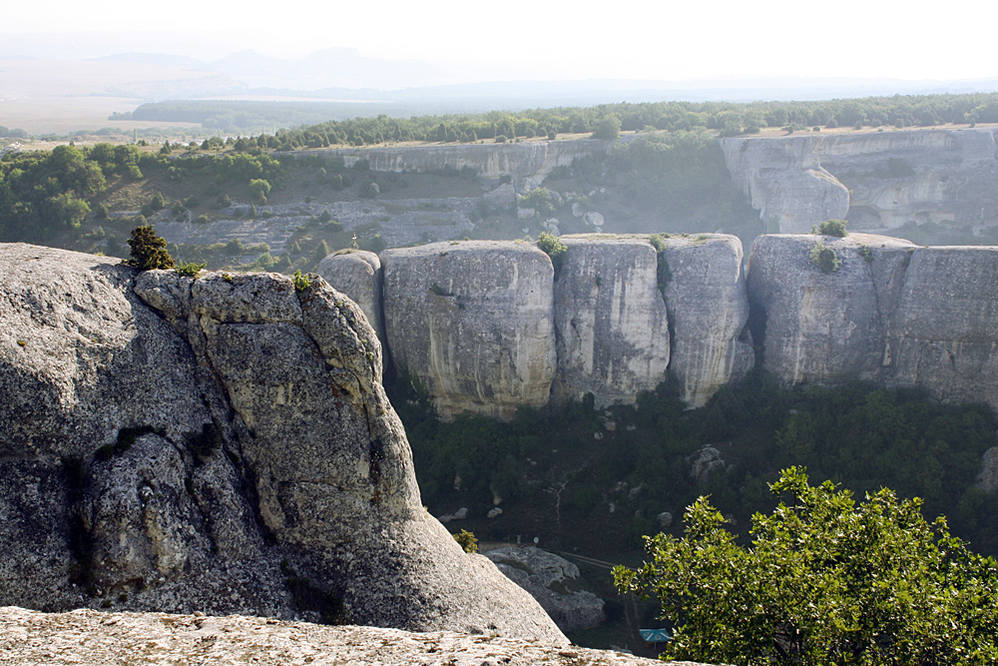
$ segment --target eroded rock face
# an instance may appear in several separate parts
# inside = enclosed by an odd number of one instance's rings
[[[316,270],[329,284],[359,305],[383,344],[385,340],[382,307],[382,269],[380,259],[376,253],[360,250],[338,252],[326,257],[317,264]]]
[[[750,140],[742,139],[720,139],[726,163],[733,180],[749,198],[752,207],[757,209],[767,230],[794,233],[807,232],[813,225],[825,220],[845,218],[849,208],[849,190],[834,175],[821,166],[820,152],[814,145],[824,137],[801,136],[782,139]]]
[[[722,387],[743,377],[753,366],[754,354],[747,326],[749,312],[747,295],[742,266],[742,245],[737,237],[720,234],[702,234],[693,236],[672,236],[664,240],[666,245],[659,256],[672,336],[670,371],[678,381],[682,399],[693,408],[701,406]]]
[[[554,389],[554,398],[579,400],[588,393],[593,393],[597,407],[615,403],[633,403],[638,392],[652,390],[664,379],[670,356],[669,325],[665,302],[658,286],[656,252],[646,237],[626,236],[579,235],[561,238],[568,250],[560,259],[554,289],[554,317],[557,334],[558,369]]]
[[[288,276],[209,274],[195,281],[164,270],[140,274],[89,255],[23,245],[0,245],[0,307],[5,323],[0,334],[0,498],[0,532],[11,547],[0,554],[0,601],[54,610],[85,606],[148,610],[239,612],[431,630],[490,631],[562,642],[564,637],[531,598],[509,582],[483,557],[466,555],[443,528],[422,509],[405,434],[382,389],[380,343],[358,306],[322,282],[298,293]]]
[[[455,241],[386,251],[382,256],[384,263],[384,308],[387,338],[396,367],[413,375],[425,385],[441,417],[449,418],[465,410],[503,418],[511,417],[519,406],[539,407],[547,404],[555,371],[555,347],[553,315],[553,268],[549,257],[531,244],[511,241]]]
[[[915,249],[910,258],[887,334],[888,342],[885,360],[891,370],[889,380],[893,385],[926,387],[938,397],[951,402],[986,402],[998,407],[998,299],[994,288],[998,283],[998,247],[930,247]]]
[[[860,234],[850,234],[844,238],[813,235],[772,235],[759,237],[753,245],[748,268],[749,295],[760,326],[757,331],[764,331],[762,356],[764,367],[788,383],[839,381],[850,378],[877,379],[883,372],[886,325],[893,308],[892,302],[915,246],[904,240]],[[811,252],[819,243],[836,253],[841,265],[833,273],[824,273],[811,257]]]
[[[998,307],[992,286],[998,281],[998,247],[919,247],[901,239],[852,233],[843,239],[814,236],[761,236],[754,244],[749,263],[748,284],[754,316],[763,335],[763,366],[789,384],[810,382],[830,383],[858,377],[894,386],[925,388],[938,398],[953,402],[985,402],[998,406]],[[837,271],[824,274],[809,256],[818,241],[836,253],[840,263]]]
[[[925,233],[945,237],[957,234],[967,238],[995,238],[997,225],[998,148],[993,128],[918,130],[827,135],[817,134],[779,138],[734,138],[720,140],[732,178],[750,198],[771,231],[801,233],[829,218],[848,218],[853,230],[885,233],[912,224],[926,229]]]

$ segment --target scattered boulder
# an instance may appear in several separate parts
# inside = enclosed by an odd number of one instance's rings
[[[687,458],[690,465],[689,477],[699,483],[702,483],[715,473],[722,472],[727,468],[727,464],[723,459],[718,449],[710,445],[705,445],[698,450],[694,455]]]
[[[991,493],[998,491],[998,445],[988,449],[982,454],[981,463],[981,468],[976,481],[978,487],[986,492]]]
[[[507,545],[484,552],[485,556],[495,563],[503,573],[530,593],[550,615],[563,631],[574,631],[594,627],[605,621],[604,602],[591,592],[573,588],[579,576],[578,567],[564,558],[532,546]]]

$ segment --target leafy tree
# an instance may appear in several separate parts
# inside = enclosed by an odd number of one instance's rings
[[[619,116],[615,114],[609,114],[598,122],[593,132],[593,138],[608,141],[612,141],[618,138],[621,128],[621,120]]]
[[[817,487],[809,484],[805,470],[791,466],[769,489],[789,497],[770,514],[752,516],[751,543],[744,548],[724,526],[724,517],[702,496],[686,510],[683,538],[662,534],[645,538],[649,559],[636,571],[620,566],[613,571],[618,590],[656,596],[661,605],[662,618],[674,624],[674,634],[664,656],[710,662],[802,664],[899,664],[994,663],[998,658],[998,562],[969,551],[964,542],[951,536],[944,517],[929,523],[922,517],[920,499],[898,500],[893,491],[882,489],[857,504],[850,493],[827,481]]]
[[[267,201],[268,196],[271,191],[271,185],[266,179],[254,178],[249,181],[249,189],[256,203],[265,204]]]

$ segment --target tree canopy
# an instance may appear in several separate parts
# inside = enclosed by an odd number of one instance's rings
[[[998,658],[998,562],[970,551],[963,541],[951,536],[944,518],[929,523],[922,517],[920,499],[899,500],[891,490],[881,489],[857,504],[849,490],[841,490],[828,481],[813,487],[802,467],[785,469],[770,490],[785,497],[770,515],[753,515],[750,544],[744,548],[724,526],[724,517],[702,496],[685,511],[683,537],[661,534],[646,538],[647,561],[635,570],[617,566],[613,574],[618,590],[657,597],[664,618],[675,628],[665,655],[671,658],[731,663],[831,664],[897,664],[994,663]]]

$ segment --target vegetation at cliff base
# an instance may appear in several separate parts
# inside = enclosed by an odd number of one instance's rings
[[[893,664],[994,663],[998,658],[998,561],[970,552],[964,542],[951,536],[944,518],[926,522],[918,499],[900,499],[886,488],[869,494],[858,504],[851,493],[827,481],[812,487],[804,470],[791,466],[769,488],[784,498],[769,515],[753,514],[748,545],[743,545],[724,526],[724,516],[703,496],[686,509],[682,537],[660,534],[644,539],[648,560],[636,569],[618,566],[613,573],[618,590],[653,596],[661,605],[661,617],[673,627],[673,637],[665,646],[664,658],[738,664]]]
[[[710,495],[714,504],[744,532],[754,512],[765,509],[770,497],[766,482],[788,466],[805,465],[815,477],[833,480],[860,495],[890,486],[902,497],[922,497],[927,515],[948,515],[953,531],[980,553],[998,554],[998,497],[975,486],[983,452],[993,445],[998,419],[986,405],[941,405],[920,391],[888,389],[858,382],[832,387],[783,388],[770,376],[757,370],[742,382],[724,387],[703,408],[688,410],[670,383],[638,396],[637,405],[596,409],[589,400],[541,410],[521,409],[509,423],[467,413],[445,423],[435,418],[432,404],[418,381],[402,375],[387,383],[391,400],[405,424],[423,500],[436,516],[468,507],[467,527],[484,540],[503,540],[514,534],[539,535],[542,547],[569,549],[604,558],[639,548],[642,536],[661,531],[663,511],[677,516],[700,495]],[[484,517],[500,498],[504,512],[493,520]]]

